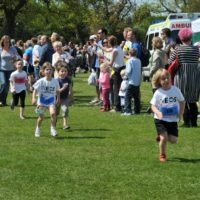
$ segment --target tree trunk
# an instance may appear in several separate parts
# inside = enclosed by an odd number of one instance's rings
[[[9,35],[12,38],[16,37],[15,36],[15,28],[16,24],[15,22],[16,16],[15,12],[12,11],[14,10],[6,10],[5,13],[5,17],[3,25],[3,34]]]

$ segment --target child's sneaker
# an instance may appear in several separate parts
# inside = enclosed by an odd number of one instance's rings
[[[165,154],[161,154],[160,156],[160,160],[161,162],[165,162],[166,160],[166,155]]]
[[[63,130],[70,129],[70,126],[66,125],[64,127],[63,125]]]
[[[56,129],[53,127],[51,127],[50,133],[51,131],[51,136],[56,137],[58,135]]]
[[[22,115],[20,115],[20,119],[24,120],[26,118]]]
[[[131,116],[133,114],[129,113],[127,113],[125,112],[120,115],[125,116]]]
[[[40,137],[41,133],[41,131],[39,127],[36,127],[35,133],[35,137]]]

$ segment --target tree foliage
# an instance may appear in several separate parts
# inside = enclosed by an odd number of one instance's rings
[[[123,29],[128,26],[137,27],[141,32],[141,37],[144,36],[149,25],[157,18],[163,18],[163,13],[167,14],[170,12],[177,12],[181,11],[190,12],[198,12],[200,8],[199,0],[195,0],[191,1],[187,0],[157,0],[157,2],[153,4],[148,2],[138,5],[134,4],[135,1],[131,0],[51,0],[0,0],[0,34],[7,34],[17,38],[27,39],[34,35],[45,34],[49,35],[53,32],[57,32],[62,35],[67,41],[71,40],[78,41],[84,41],[88,38],[89,34],[94,34],[100,27],[104,27],[108,29],[109,34],[113,34],[119,37],[122,36]]]

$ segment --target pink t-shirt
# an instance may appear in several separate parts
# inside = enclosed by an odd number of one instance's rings
[[[100,80],[98,80],[102,87],[102,89],[109,89],[110,87],[110,75],[107,71],[106,73],[101,73],[99,79]]]

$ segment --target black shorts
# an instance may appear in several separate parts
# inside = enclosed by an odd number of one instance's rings
[[[165,132],[169,134],[167,135],[172,135],[178,137],[178,127],[177,122],[167,122],[162,120],[154,119],[155,124],[157,132],[157,133],[161,134]]]

